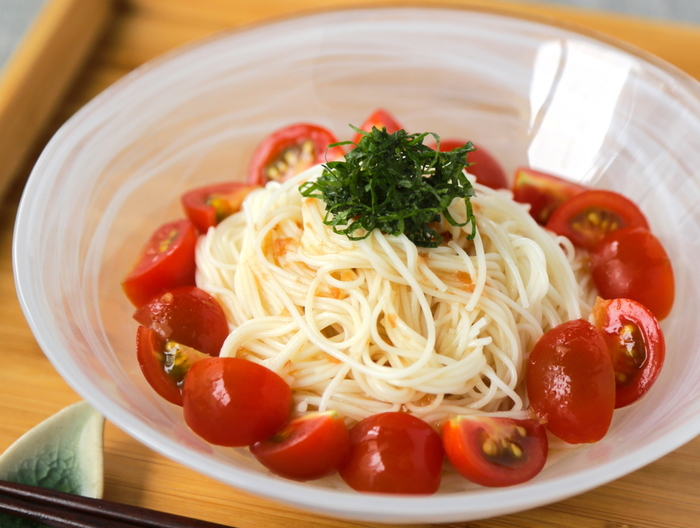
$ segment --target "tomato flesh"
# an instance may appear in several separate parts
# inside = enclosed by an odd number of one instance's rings
[[[350,431],[350,451],[345,461],[339,468],[340,477],[355,491],[395,494],[431,494],[436,492],[440,484],[444,452],[440,436],[424,421],[412,415],[399,412],[387,412],[370,416],[357,423]]]
[[[211,357],[194,363],[185,377],[183,389],[183,415],[186,423],[192,430],[206,441],[215,445],[234,447],[244,447],[269,438],[282,428],[289,419],[292,401],[292,390],[279,375],[263,366],[243,359],[230,357]]]
[[[137,359],[142,372],[149,385],[162,397],[171,403],[182,406],[182,388],[185,376],[194,362],[210,357],[192,348],[173,341],[163,339],[157,332],[140,325],[137,330]]]
[[[634,203],[619,193],[605,190],[590,190],[579,193],[568,199],[554,210],[545,227],[559,235],[567,236],[575,246],[590,250],[603,238],[609,233],[625,227],[641,227],[648,229],[648,224],[644,215]]]
[[[186,345],[211,356],[218,356],[225,339],[229,333],[228,323],[223,310],[217,301],[208,293],[196,287],[185,286],[161,294],[136,310],[133,316],[138,323],[157,332],[162,338]]]
[[[546,462],[548,449],[548,441],[545,428],[535,419],[518,420],[509,418],[474,415],[457,416],[445,423],[442,429],[443,443],[447,457],[458,472],[467,479],[483,486],[498,487],[514,485],[530,480],[540,472]]]
[[[349,452],[350,440],[347,426],[335,410],[307,414],[292,420],[270,438],[254,444],[250,447],[251,454],[273,473],[293,480],[304,481],[322,478],[334,474]]]
[[[508,183],[506,174],[504,170],[492,154],[481,146],[474,144],[475,150],[468,153],[467,159],[470,164],[467,168],[468,172],[475,176],[478,183],[493,189],[503,189],[508,187]],[[445,139],[440,141],[440,152],[448,152],[462,147],[468,142],[454,139]],[[434,150],[437,145],[433,143],[428,146]]]
[[[371,132],[375,127],[379,130],[385,129],[387,133],[392,134],[403,128],[403,126],[387,111],[383,109],[377,109],[370,115],[360,128],[360,130],[367,132]],[[352,143],[357,144],[362,139],[363,134],[357,132],[353,138]]]
[[[586,190],[587,187],[550,174],[519,166],[516,170],[512,187],[513,199],[518,202],[530,205],[530,215],[541,225],[545,225],[555,210],[568,199]]]
[[[665,359],[665,341],[663,333],[654,315],[642,304],[629,299],[599,300],[594,305],[593,313],[595,325],[602,334],[608,348],[615,372],[616,386],[615,408],[620,408],[635,402],[647,392],[658,377]]]
[[[626,298],[638,301],[649,309],[659,321],[667,317],[673,307],[675,296],[675,280],[670,258],[659,240],[648,229],[638,228],[625,228],[609,234],[594,247],[590,259],[592,276],[599,295],[605,299]]]
[[[160,226],[152,235],[142,250],[138,260],[122,282],[122,287],[128,299],[137,307],[141,306],[158,294],[173,288],[195,284],[195,248],[197,240],[197,236],[194,225],[188,220],[183,219]]]
[[[317,125],[305,123],[301,123],[288,126],[276,131],[264,139],[254,151],[248,173],[247,182],[251,185],[264,185],[270,181],[284,181],[319,163],[335,160],[343,156],[345,151],[339,146],[329,146],[337,143],[337,139],[329,130]]]
[[[581,319],[561,323],[547,332],[535,344],[529,358],[526,376],[527,393],[532,407],[552,434],[571,444],[596,442],[605,435],[611,423],[615,404],[615,377],[612,362],[603,337],[593,325]]]
[[[239,182],[227,182],[202,187],[189,191],[181,197],[182,206],[188,218],[200,233],[206,233],[210,227],[214,227],[227,217],[239,211],[246,196],[257,187]]]

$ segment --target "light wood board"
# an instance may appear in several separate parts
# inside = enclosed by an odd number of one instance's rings
[[[44,129],[50,131],[107,86],[142,63],[180,45],[231,27],[319,7],[315,0],[261,0],[253,3],[227,0],[123,0],[94,52],[58,109],[58,117]],[[372,523],[339,521],[297,511],[238,491],[200,475],[151,451],[108,423],[105,438],[105,498],[245,528],[262,527],[306,528],[323,527],[381,527]],[[452,523],[443,526],[470,528],[539,528],[543,527],[620,528],[695,528],[700,526],[700,437],[642,469],[599,488],[571,499],[513,515],[469,523]],[[26,430],[79,398],[48,363],[28,328],[15,295],[11,267],[11,241],[13,220],[21,190],[21,179],[14,184],[0,211],[0,434],[0,450],[5,449]],[[556,8],[547,5],[461,0],[458,5],[499,6],[517,13],[541,15],[601,32],[650,51],[700,79],[700,28],[693,26],[673,25],[598,13]],[[348,5],[340,0],[322,2],[325,7]],[[24,164],[20,176],[26,178],[32,159]]]

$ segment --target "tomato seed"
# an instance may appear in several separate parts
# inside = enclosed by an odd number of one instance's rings
[[[482,445],[482,450],[487,456],[494,457],[498,454],[498,448],[495,442],[494,443],[489,437]]]
[[[516,443],[511,443],[510,445],[510,449],[514,456],[518,458],[522,457],[523,453],[523,452],[519,445],[515,444]]]

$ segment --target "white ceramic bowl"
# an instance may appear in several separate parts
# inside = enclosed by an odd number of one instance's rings
[[[700,84],[660,60],[564,28],[485,11],[410,7],[345,10],[293,18],[217,36],[141,67],[86,105],[52,138],[32,172],[19,210],[14,241],[14,264],[19,297],[37,340],[62,377],[105,417],[156,451],[232,486],[307,510],[344,518],[391,522],[434,522],[463,521],[504,514],[563,499],[620,477],[666,454],[700,433],[700,276],[695,272],[700,252]],[[144,381],[135,358],[133,313],[118,284],[154,227],[181,214],[177,197],[185,190],[208,182],[243,178],[252,149],[262,137],[278,127],[297,121],[312,121],[333,129],[339,137],[350,137],[348,122],[358,124],[377,107],[386,107],[410,129],[475,140],[493,152],[510,172],[521,163],[600,187],[616,189],[640,204],[675,265],[678,296],[673,312],[664,324],[668,345],[668,360],[658,382],[642,401],[616,413],[611,430],[602,442],[569,452],[527,484],[505,489],[476,489],[421,498],[367,495],[333,487],[333,480],[302,484],[271,477],[242,451],[213,449],[188,430],[179,409],[158,398]]]

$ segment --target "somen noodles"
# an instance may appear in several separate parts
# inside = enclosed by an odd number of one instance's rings
[[[532,219],[526,207],[513,201],[509,191],[497,191],[473,182],[477,194],[472,200],[477,227],[475,240],[466,240],[472,226],[456,227],[445,222],[437,228],[445,242],[437,248],[419,248],[404,235],[391,236],[374,229],[364,240],[352,241],[324,224],[325,202],[300,195],[299,185],[322,174],[319,165],[283,183],[272,182],[247,196],[243,208],[201,237],[197,249],[197,285],[215,296],[223,306],[232,329],[220,356],[237,356],[262,364],[281,375],[293,388],[296,413],[333,408],[352,421],[380,412],[404,410],[434,424],[457,414],[500,412],[508,416],[525,417],[528,404],[522,381],[527,354],[542,333],[563,322],[589,316],[594,293],[583,264],[568,240],[545,230]],[[463,207],[456,199],[449,211],[455,219],[465,221]]]

